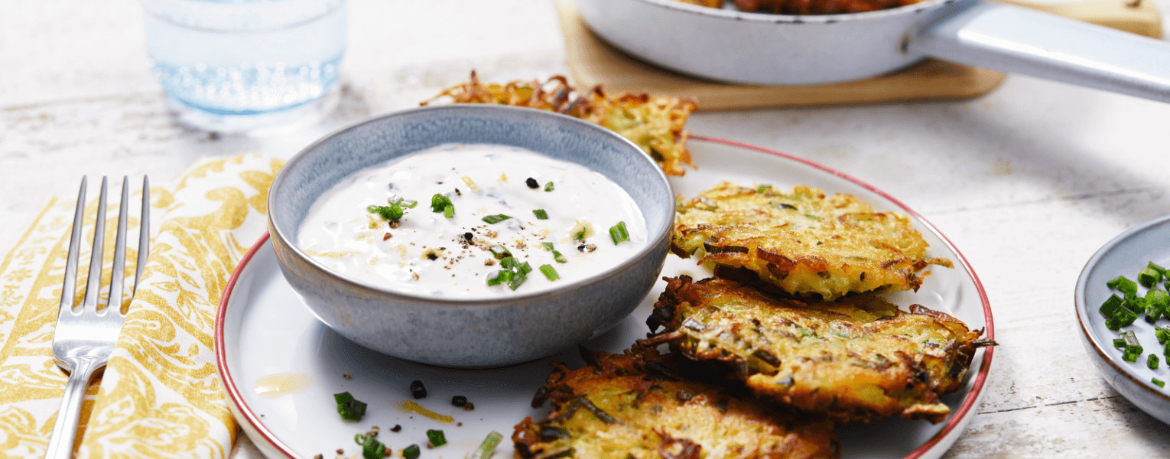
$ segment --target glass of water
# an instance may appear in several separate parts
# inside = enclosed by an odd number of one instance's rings
[[[145,38],[154,73],[184,122],[208,130],[237,132],[318,118],[331,109],[336,97],[327,97],[336,83],[340,64],[345,50],[347,17],[345,0],[141,0],[144,7]]]

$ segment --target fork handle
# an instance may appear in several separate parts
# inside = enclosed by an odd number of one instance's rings
[[[78,358],[73,361],[73,368],[67,383],[46,454],[46,459],[66,459],[71,458],[78,427],[84,396],[91,378],[97,371],[105,366],[105,362],[94,359]]]

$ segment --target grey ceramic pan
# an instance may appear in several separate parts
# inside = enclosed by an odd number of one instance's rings
[[[979,67],[1031,75],[1170,103],[1170,43],[1014,6],[977,0],[931,0],[894,9],[863,13],[828,15],[780,15],[701,7],[670,0],[577,0],[580,14],[592,30],[609,43],[648,62],[686,74],[722,82],[779,85],[810,85],[856,80],[887,73],[929,57]]]

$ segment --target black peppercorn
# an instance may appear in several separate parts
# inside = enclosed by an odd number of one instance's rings
[[[421,399],[427,397],[427,392],[425,387],[420,380],[413,380],[410,385],[410,391],[412,396],[416,399]]]

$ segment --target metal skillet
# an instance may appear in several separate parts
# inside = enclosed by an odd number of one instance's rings
[[[931,0],[891,9],[860,13],[821,15],[780,15],[703,7],[670,0],[576,0],[582,19],[605,41],[650,63],[690,75],[723,82],[774,85],[814,85],[863,79],[902,68],[928,57],[974,66],[1041,77],[1170,103],[1170,43],[1023,8],[980,0]]]

